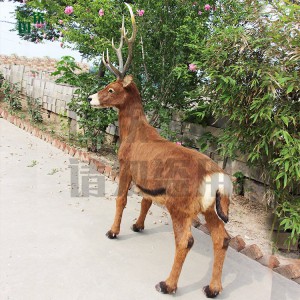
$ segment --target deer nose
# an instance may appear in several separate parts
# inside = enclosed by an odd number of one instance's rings
[[[89,103],[92,101],[92,97],[88,97],[87,100]]]

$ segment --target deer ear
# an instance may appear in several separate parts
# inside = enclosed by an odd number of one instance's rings
[[[122,83],[124,88],[125,88],[130,85],[133,81],[133,79],[132,75],[126,75],[128,76],[124,76],[126,77],[124,78]]]

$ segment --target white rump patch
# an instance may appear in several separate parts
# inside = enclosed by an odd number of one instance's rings
[[[219,190],[220,194],[223,195],[231,196],[233,187],[230,178],[227,174],[221,173],[213,173],[213,174],[205,176],[199,188],[199,192],[201,200],[201,206],[203,210],[204,211],[206,211],[214,202],[215,204],[217,190]]]
[[[88,97],[92,99],[90,103],[92,107],[93,106],[99,106],[100,104],[98,97],[98,93],[93,94]]]

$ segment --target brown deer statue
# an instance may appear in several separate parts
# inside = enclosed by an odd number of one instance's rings
[[[229,204],[232,191],[232,184],[229,176],[218,165],[205,155],[198,152],[173,143],[161,137],[156,130],[148,122],[145,115],[140,95],[131,75],[125,75],[131,63],[133,54],[133,45],[137,31],[134,15],[130,6],[126,4],[130,12],[133,30],[130,39],[127,35],[124,25],[124,16],[122,23],[120,45],[117,49],[112,40],[112,47],[116,52],[119,62],[118,68],[110,62],[108,50],[105,56],[103,52],[103,63],[117,78],[116,82],[111,83],[97,93],[89,97],[91,106],[97,108],[114,107],[118,109],[119,130],[121,143],[118,154],[120,164],[119,185],[114,222],[106,235],[112,240],[119,235],[123,211],[126,205],[128,191],[132,181],[139,188],[143,196],[140,214],[136,222],[132,227],[132,231],[139,232],[144,230],[144,223],[147,213],[153,202],[164,205],[170,214],[174,231],[176,248],[174,262],[169,277],[164,281],[159,282],[155,287],[159,292],[170,294],[176,292],[178,281],[184,261],[194,242],[191,230],[192,221],[200,212],[204,215],[213,241],[214,257],[212,276],[210,283],[202,289],[208,298],[215,298],[222,290],[221,280],[223,265],[230,238],[224,227],[224,223],[228,221]],[[124,66],[121,52],[124,40],[128,47],[128,57]]]

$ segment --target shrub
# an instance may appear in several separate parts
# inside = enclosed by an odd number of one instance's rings
[[[87,73],[83,73],[76,63],[73,57],[67,56],[62,58],[63,59],[57,63],[57,71],[52,73],[51,75],[60,76],[56,81],[58,83],[66,83],[78,87],[75,93],[76,95],[69,104],[69,109],[75,112],[79,118],[78,122],[80,127],[83,131],[83,135],[78,135],[79,141],[82,145],[86,146],[90,151],[98,151],[101,147],[103,143],[107,126],[116,120],[116,113],[111,109],[101,109],[97,110],[91,107],[87,100],[88,96],[98,91],[101,87],[108,83],[102,78],[99,84],[99,79],[96,74]]]
[[[43,119],[41,111],[41,105],[39,99],[37,98],[34,99],[34,98],[27,96],[27,101],[28,111],[30,115],[31,121],[35,123],[42,123],[43,121]]]
[[[4,101],[8,104],[9,108],[9,110],[13,112],[18,111],[22,109],[22,107],[19,89],[18,90],[18,85],[16,84],[9,83],[8,81],[4,80],[2,84],[2,88],[4,95]]]

